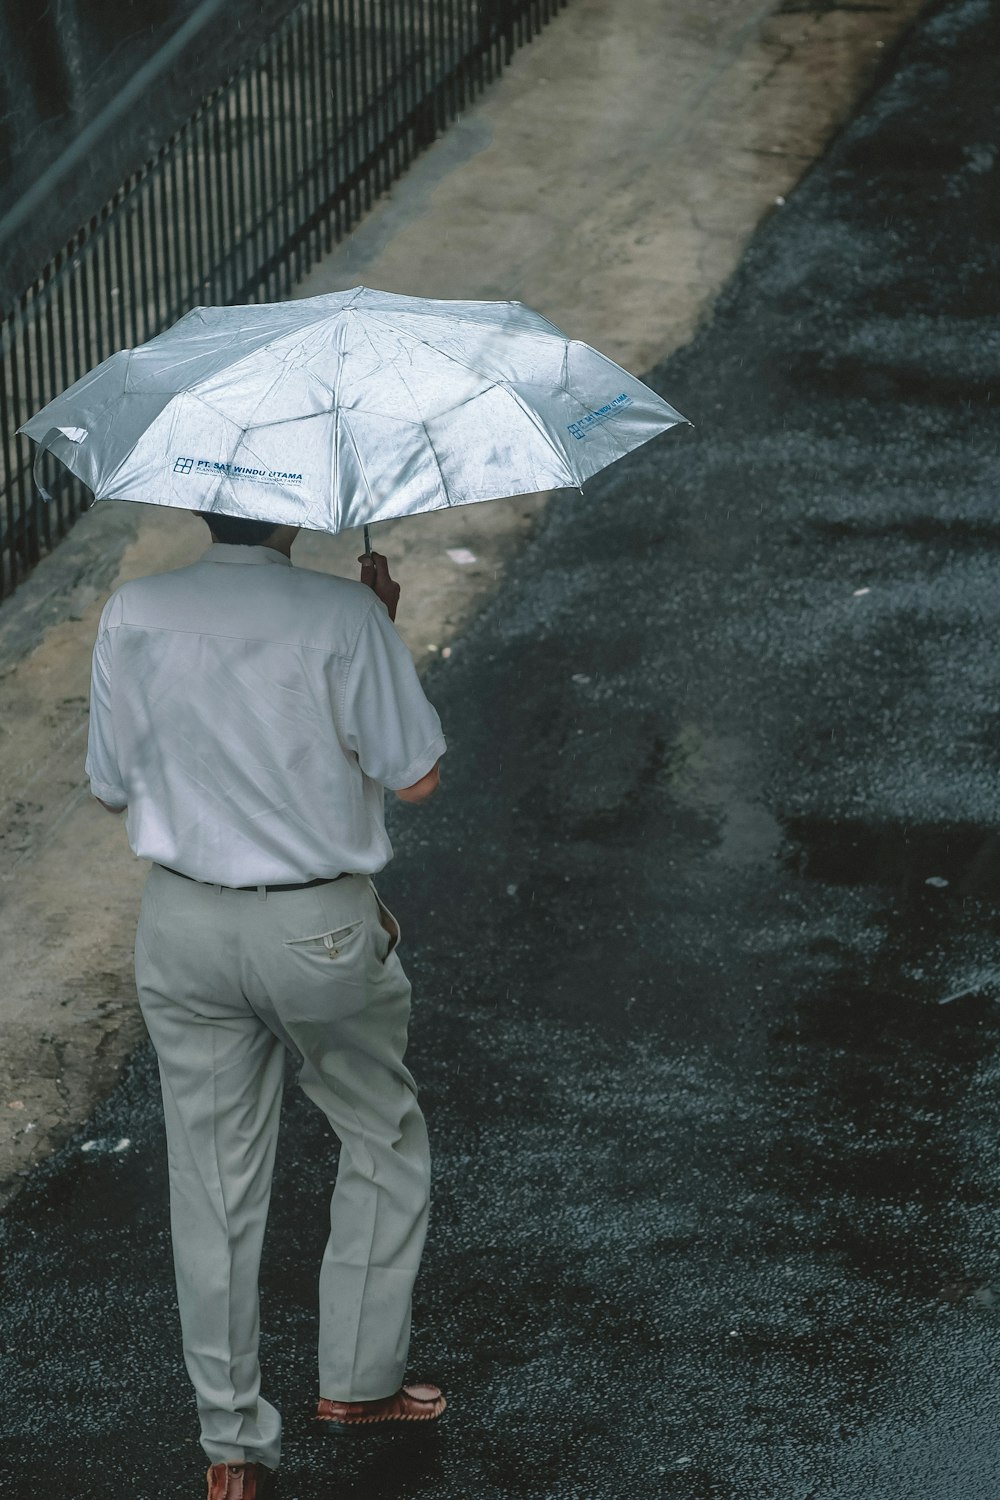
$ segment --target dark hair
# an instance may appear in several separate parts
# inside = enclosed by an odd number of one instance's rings
[[[281,523],[270,521],[253,520],[214,512],[197,512],[206,522],[215,541],[232,545],[261,545],[267,540]]]

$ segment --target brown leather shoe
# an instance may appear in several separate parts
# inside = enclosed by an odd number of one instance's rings
[[[318,1403],[316,1419],[342,1429],[367,1427],[375,1424],[433,1422],[441,1416],[447,1404],[446,1399],[435,1385],[422,1384],[403,1387],[393,1395],[375,1400],[352,1402],[333,1401],[321,1397]]]
[[[208,1500],[272,1500],[276,1493],[276,1472],[256,1462],[239,1464],[215,1464],[208,1471]]]

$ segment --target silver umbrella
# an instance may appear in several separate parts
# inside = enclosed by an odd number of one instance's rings
[[[641,381],[518,302],[460,302],[409,297],[358,287],[349,291],[273,304],[195,308],[162,334],[135,349],[117,352],[53,400],[20,428],[89,487],[97,500],[120,499],[271,521],[334,533],[382,520],[505,496],[577,485],[654,436],[686,420]]]

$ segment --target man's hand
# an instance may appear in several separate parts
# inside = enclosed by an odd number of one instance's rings
[[[358,560],[361,565],[360,581],[364,585],[370,587],[385,605],[391,619],[395,621],[396,611],[401,591],[399,585],[390,576],[387,560],[384,555],[373,552],[359,556]]]

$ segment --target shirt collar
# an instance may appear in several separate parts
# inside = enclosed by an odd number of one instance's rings
[[[286,566],[292,566],[290,558],[271,547],[260,545],[251,546],[236,544],[216,543],[211,544],[202,556],[201,560],[215,563],[236,564],[263,564],[276,563]]]

